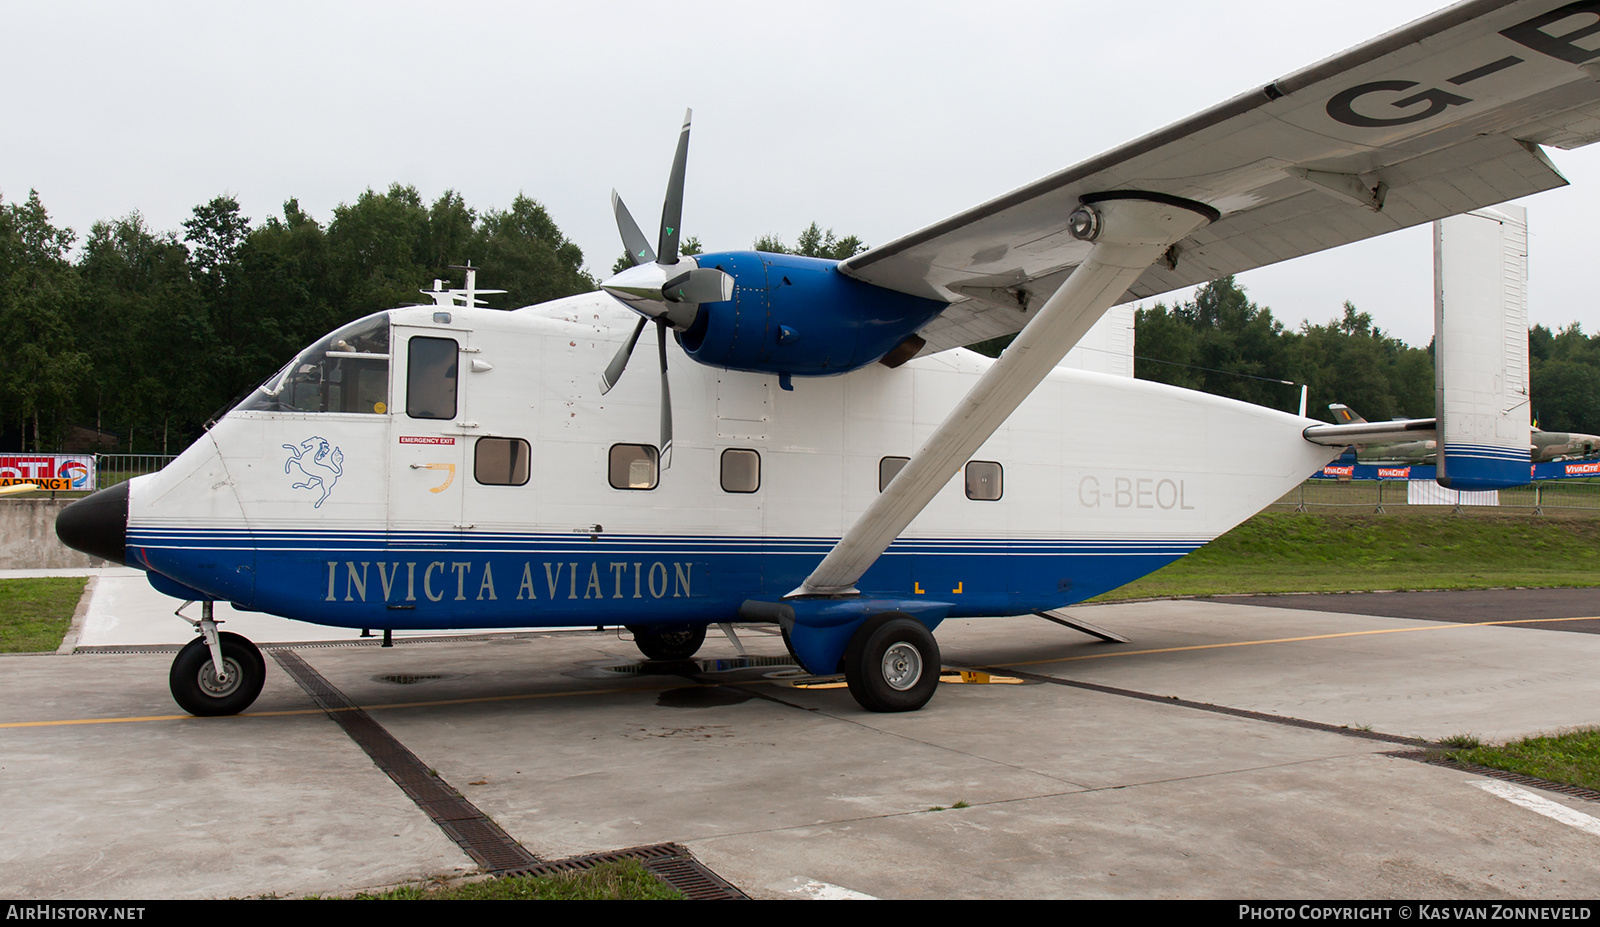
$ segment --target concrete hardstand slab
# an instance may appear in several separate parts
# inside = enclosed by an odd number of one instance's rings
[[[946,684],[922,712],[889,716],[861,711],[844,689],[796,689],[779,666],[655,675],[639,672],[637,650],[617,632],[557,632],[479,640],[398,641],[392,649],[354,643],[344,630],[291,649],[476,807],[543,860],[672,840],[753,897],[809,897],[844,890],[885,898],[1127,897],[1132,898],[1585,898],[1600,895],[1600,837],[1525,809],[1477,787],[1481,777],[1400,757],[1411,746],[1359,735],[1364,731],[1429,739],[1469,732],[1490,740],[1600,721],[1600,635],[1522,626],[1474,625],[1219,602],[1147,602],[1074,610],[1132,642],[1104,645],[1033,617],[946,622],[937,632],[946,665],[1014,669],[1024,684]],[[473,869],[471,861],[269,657],[267,688],[246,716],[200,720],[181,715],[165,689],[170,652],[0,656],[0,804],[0,893],[19,898],[192,898],[340,892]],[[130,585],[87,610],[128,640],[183,642],[192,633],[166,600],[149,602]],[[301,624],[250,615],[270,632],[225,625],[259,641],[306,640]],[[751,653],[778,657],[784,645],[768,628],[740,629]],[[1594,817],[1600,809],[1581,799],[1542,792],[1545,799]],[[737,655],[714,629],[701,657]]]

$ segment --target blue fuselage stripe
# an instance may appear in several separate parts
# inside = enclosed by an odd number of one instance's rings
[[[732,620],[746,599],[792,592],[837,539],[602,536],[517,534],[210,530],[131,527],[128,533],[129,560],[211,596],[253,609],[318,623],[355,628],[455,628],[670,623]],[[952,602],[951,617],[1015,614],[1065,606],[1106,592],[1172,562],[1203,544],[1199,538],[1028,540],[943,538],[898,540],[857,585],[863,594]]]

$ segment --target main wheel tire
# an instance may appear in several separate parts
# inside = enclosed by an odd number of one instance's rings
[[[171,667],[169,684],[173,697],[180,707],[196,716],[217,716],[237,714],[252,705],[264,685],[265,661],[259,649],[245,637],[229,632],[220,632],[219,641],[228,676],[227,682],[218,682],[210,650],[203,637],[196,638],[180,650]]]
[[[634,636],[635,644],[647,659],[669,661],[686,660],[692,658],[704,643],[707,630],[705,624],[664,629],[645,626],[626,626]]]
[[[852,637],[844,657],[844,672],[850,693],[864,709],[879,712],[916,711],[926,704],[937,689],[941,667],[939,649],[932,633],[921,622],[906,616],[892,613],[875,616],[862,625]]]

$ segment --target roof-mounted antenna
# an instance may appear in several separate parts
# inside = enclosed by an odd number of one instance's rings
[[[477,298],[479,294],[505,294],[506,290],[492,289],[480,290],[476,288],[476,280],[477,268],[472,267],[470,259],[465,265],[450,265],[451,269],[464,270],[466,278],[466,285],[464,289],[450,291],[453,296],[461,299],[460,305],[469,306],[482,306],[487,307],[485,303]]]
[[[420,290],[422,294],[430,297],[435,305],[456,307],[463,306],[472,306],[488,308],[486,303],[477,297],[481,295],[503,294],[508,291],[497,289],[478,290],[476,286],[476,276],[478,268],[472,267],[470,260],[464,265],[449,265],[451,269],[457,269],[465,272],[466,283],[465,288],[448,288],[449,280],[434,279],[432,290]]]

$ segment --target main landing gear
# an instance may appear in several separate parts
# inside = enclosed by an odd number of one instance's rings
[[[179,706],[196,716],[216,716],[237,714],[250,706],[258,696],[264,684],[265,662],[260,650],[246,638],[230,632],[218,632],[213,617],[213,603],[205,600],[202,604],[202,618],[197,621],[178,614],[195,625],[202,635],[182,648],[173,662],[169,676],[170,691]]]
[[[704,643],[707,629],[705,625],[698,625],[663,628],[636,625],[625,627],[633,634],[635,644],[647,659],[669,661],[686,660],[692,658]]]
[[[880,712],[901,712],[918,710],[930,700],[938,686],[941,666],[939,649],[933,635],[922,622],[904,615],[881,614],[869,619],[853,634],[841,662],[850,694],[866,710]]]

